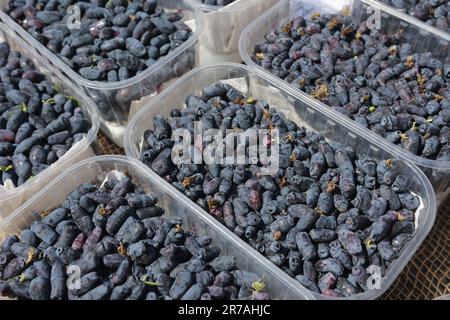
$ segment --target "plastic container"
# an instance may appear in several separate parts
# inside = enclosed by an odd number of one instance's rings
[[[10,213],[39,191],[64,170],[70,166],[78,162],[94,155],[93,144],[96,140],[97,135],[99,128],[99,118],[96,106],[92,100],[86,96],[86,94],[71,82],[56,69],[45,56],[43,56],[35,49],[26,44],[15,32],[0,22],[0,43],[4,40],[9,43],[11,50],[18,51],[32,60],[35,65],[36,69],[45,74],[50,81],[60,84],[62,91],[78,99],[85,115],[91,123],[91,127],[85,138],[72,147],[64,156],[45,170],[19,187],[7,190],[0,184],[0,220]]]
[[[353,19],[356,23],[367,20],[368,15],[367,10],[369,5],[379,9],[381,18],[381,29],[389,31],[403,29],[405,38],[412,46],[415,52],[431,52],[442,61],[450,59],[449,50],[450,42],[432,31],[422,29],[409,19],[405,19],[397,12],[393,15],[383,7],[378,7],[374,1],[364,0],[342,0],[338,1],[312,0],[282,0],[249,25],[244,31],[240,40],[240,53],[245,63],[259,72],[266,74],[275,80],[278,85],[294,89],[303,96],[307,95],[283,80],[274,76],[255,63],[251,58],[254,46],[264,41],[264,37],[271,29],[279,27],[285,22],[299,15],[308,16],[315,12],[326,13],[338,13],[346,6],[351,6]],[[321,102],[316,100],[327,113],[331,113],[348,127],[354,127],[377,140],[385,147],[396,151],[409,161],[414,163],[422,169],[430,180],[440,201],[444,200],[450,188],[450,161],[439,161],[427,159],[417,156],[394,144],[384,139],[380,140],[380,136],[343,115],[333,110]]]
[[[75,83],[86,90],[98,107],[101,120],[101,128],[112,141],[121,146],[129,115],[130,106],[133,101],[138,100],[145,96],[156,95],[166,83],[175,78],[180,76],[197,65],[197,46],[198,38],[203,26],[203,16],[201,10],[184,0],[158,0],[159,5],[169,11],[175,11],[183,13],[183,19],[193,30],[192,36],[185,42],[168,55],[160,59],[156,63],[139,74],[129,79],[112,83],[87,80],[72,69],[55,54],[38,41],[4,12],[0,10],[0,20],[19,33],[28,43],[39,51],[42,55],[46,57]],[[0,9],[5,9],[9,0],[0,0]]]
[[[200,0],[189,0],[195,5],[200,7],[204,13],[204,28],[200,38],[200,65],[206,65],[212,63],[225,61],[230,62],[241,62],[238,48],[240,35],[246,26],[264,12],[275,4],[279,0],[237,0],[226,6],[218,6],[205,4]]]
[[[99,183],[103,181],[107,173],[112,170],[128,171],[135,184],[158,197],[158,205],[166,210],[165,217],[179,217],[183,219],[183,228],[201,234],[208,234],[212,239],[214,244],[221,248],[221,255],[234,255],[237,259],[237,263],[239,268],[259,274],[265,283],[273,299],[302,299],[309,298],[308,294],[303,295],[302,291],[298,292],[296,287],[287,281],[286,275],[266,264],[264,258],[247,248],[241,240],[229,235],[229,231],[207,214],[198,210],[195,205],[184,199],[180,199],[170,186],[163,183],[160,177],[146,169],[144,165],[137,161],[126,157],[118,156],[101,156],[91,158],[69,168],[60,175],[50,184],[19,208],[9,217],[0,224],[0,244],[9,235],[18,234],[25,228],[29,227],[32,221],[40,219],[39,215],[33,214],[34,210],[39,211],[48,210],[61,205],[69,193],[79,185],[86,182]],[[52,197],[47,196],[52,193]]]
[[[425,238],[429,232],[434,222],[436,214],[436,202],[432,186],[422,171],[413,164],[403,160],[397,149],[387,148],[376,137],[369,135],[360,130],[355,130],[319,105],[312,99],[293,90],[288,87],[282,88],[269,77],[256,72],[249,67],[243,65],[227,63],[217,65],[195,69],[181,78],[147,105],[130,121],[125,138],[126,154],[133,158],[138,159],[142,148],[144,132],[152,127],[152,119],[154,115],[168,116],[172,107],[184,108],[185,97],[194,94],[199,94],[203,88],[220,80],[225,80],[229,83],[234,85],[248,96],[266,101],[272,106],[285,113],[287,117],[298,124],[321,134],[326,138],[354,148],[357,153],[365,153],[377,160],[388,159],[399,159],[399,173],[411,177],[409,189],[421,198],[422,204],[416,212],[416,229],[413,239],[404,247],[400,256],[388,268],[385,276],[382,280],[380,289],[375,289],[346,299],[375,299],[387,290],[406,265]],[[160,183],[177,194],[177,198],[189,203],[204,215],[209,214],[196,205],[181,193],[164,180]],[[299,288],[299,292],[307,290],[293,279],[288,276],[288,281]],[[280,274],[284,273],[267,259],[264,264],[270,265],[272,269],[277,269]],[[323,299],[326,297],[307,291],[316,299]],[[245,244],[246,250],[254,250],[249,245]],[[147,166],[146,171],[152,171]]]
[[[410,15],[405,11],[407,9],[401,10],[380,1],[376,0],[369,0],[375,3],[378,7],[383,7],[385,11],[403,18],[403,19],[408,20],[424,29],[434,33],[439,34],[442,38],[446,38],[450,42],[450,33],[442,29],[436,27],[418,19]],[[411,5],[413,5],[418,1],[412,0],[404,0],[409,9]]]

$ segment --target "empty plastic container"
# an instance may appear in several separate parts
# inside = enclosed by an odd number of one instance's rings
[[[41,212],[45,210],[50,210],[61,205],[69,193],[84,182],[101,183],[108,172],[112,170],[127,171],[133,179],[133,183],[158,197],[158,205],[166,210],[164,217],[170,218],[175,216],[183,219],[183,228],[200,234],[205,234],[211,237],[214,245],[219,246],[222,255],[232,255],[236,257],[238,268],[259,274],[262,280],[266,283],[266,287],[272,299],[304,299],[311,298],[308,294],[298,291],[294,283],[289,283],[287,275],[281,273],[276,269],[266,263],[265,259],[253,251],[248,249],[245,243],[238,239],[206,213],[198,210],[196,206],[184,199],[180,199],[171,186],[164,183],[160,177],[146,169],[144,165],[137,161],[126,157],[118,156],[101,156],[85,160],[65,171],[6,219],[0,223],[0,244],[8,235],[19,235],[22,230],[29,227],[34,220],[41,219],[39,215],[33,213],[33,211]]]
[[[353,148],[358,153],[365,153],[375,160],[392,159],[398,159],[399,173],[410,177],[409,189],[421,199],[422,203],[416,213],[416,229],[412,240],[403,249],[398,259],[391,263],[382,279],[380,287],[345,299],[375,299],[387,290],[406,265],[429,232],[434,222],[436,213],[436,201],[432,186],[424,174],[417,166],[404,160],[399,150],[383,143],[380,139],[372,135],[367,135],[365,131],[343,122],[335,114],[330,113],[313,99],[299,93],[289,87],[281,88],[272,78],[260,73],[255,72],[252,68],[242,65],[229,63],[224,63],[193,70],[181,78],[154,99],[136,114],[130,122],[126,134],[125,140],[126,154],[132,158],[139,159],[143,143],[144,131],[153,129],[152,120],[155,115],[169,116],[170,109],[174,108],[185,108],[185,98],[189,95],[200,94],[202,89],[216,82],[225,80],[239,89],[246,95],[258,100],[265,100],[273,107],[285,113],[288,118],[300,125],[317,132],[329,140],[341,143]],[[163,179],[159,182],[177,194],[176,198],[188,203],[203,215],[208,214]],[[326,297],[307,290],[292,278],[287,277],[290,284],[297,287],[299,294],[306,291],[316,299],[322,299]],[[268,260],[264,262],[280,274],[285,273]],[[254,250],[246,244],[241,245],[249,251]],[[233,235],[237,240],[237,236],[228,231],[227,234]],[[152,171],[147,166],[146,171]]]
[[[274,79],[281,87],[288,87],[300,92],[287,82],[274,76],[254,62],[251,58],[255,45],[264,42],[264,36],[277,27],[299,15],[309,16],[313,13],[338,13],[347,6],[351,9],[353,20],[357,23],[364,21],[375,11],[367,11],[369,5],[380,11],[381,20],[380,25],[382,29],[391,32],[402,29],[404,37],[411,45],[414,52],[432,52],[437,58],[445,62],[450,57],[448,53],[449,41],[443,38],[437,33],[422,29],[409,19],[405,19],[396,11],[394,16],[384,8],[377,5],[374,1],[366,0],[342,0],[336,1],[314,0],[282,0],[249,25],[244,31],[240,40],[240,53],[245,63],[259,72],[263,72]],[[381,144],[385,147],[394,150],[401,154],[404,158],[420,167],[431,181],[440,202],[445,199],[450,189],[450,161],[439,161],[427,159],[413,154],[406,150],[382,138]],[[380,136],[358,124],[345,116],[333,110],[317,100],[329,113],[333,113],[339,120],[349,126],[357,127],[364,130],[366,135],[370,135],[379,140]]]
[[[204,65],[216,62],[226,61],[229,62],[240,62],[241,58],[239,54],[239,39],[242,32],[246,26],[264,12],[275,4],[279,0],[237,0],[226,6],[218,6],[205,4],[200,0],[189,0],[195,5],[200,7],[204,12],[204,28],[200,37],[200,64]]]
[[[110,82],[92,81],[84,78],[72,69],[55,54],[38,41],[5,13],[0,10],[0,20],[19,33],[29,44],[35,48],[55,66],[61,70],[68,78],[81,87],[90,95],[98,107],[101,120],[101,128],[112,141],[121,146],[129,114],[130,106],[133,101],[139,100],[143,97],[157,94],[168,81],[180,76],[197,65],[197,45],[199,34],[202,30],[203,16],[201,10],[184,0],[159,0],[158,5],[169,11],[175,11],[183,13],[183,19],[191,28],[193,32],[190,38],[177,48],[141,73],[131,78],[122,81]],[[0,9],[6,9],[8,0],[1,0]]]
[[[44,187],[49,184],[51,180],[71,165],[94,155],[93,144],[96,140],[97,135],[99,128],[99,118],[96,106],[92,100],[86,96],[86,94],[71,82],[56,69],[45,56],[43,56],[35,49],[31,47],[26,43],[12,30],[3,24],[0,24],[0,42],[4,41],[8,42],[12,50],[20,52],[25,56],[31,59],[35,65],[36,69],[45,74],[48,80],[60,85],[62,91],[78,99],[85,115],[91,121],[91,127],[85,138],[72,147],[63,157],[43,171],[19,187],[7,190],[0,184],[0,220],[10,213]]]

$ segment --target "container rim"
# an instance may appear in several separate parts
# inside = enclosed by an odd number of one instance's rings
[[[355,130],[347,124],[341,122],[340,118],[333,114],[327,113],[329,112],[307,95],[301,95],[296,91],[290,88],[280,87],[272,78],[257,72],[247,66],[234,63],[220,63],[196,68],[186,74],[175,82],[136,113],[130,121],[125,134],[124,142],[126,155],[134,159],[138,160],[139,156],[132,139],[132,130],[136,127],[138,122],[141,118],[145,118],[145,114],[161,102],[162,99],[173,92],[182,83],[186,81],[190,78],[209,69],[220,68],[228,68],[241,69],[249,74],[253,74],[262,79],[295,98],[304,101],[324,118],[329,119],[365,140],[383,150],[394,155],[404,162],[410,172],[418,178],[419,182],[424,188],[424,197],[427,202],[427,206],[424,210],[428,211],[429,216],[424,223],[416,229],[413,236],[416,242],[411,241],[403,248],[399,258],[392,263],[384,277],[380,289],[376,289],[345,298],[338,298],[339,300],[368,299],[374,299],[378,297],[386,291],[404,268],[430,231],[435,221],[437,207],[435,193],[430,182],[423,172],[415,164],[408,161],[394,148],[389,148],[379,143],[379,139],[370,135],[368,136],[363,130]],[[161,178],[161,183],[177,194],[180,199],[186,197],[181,193],[165,180]],[[189,200],[202,215],[210,215],[193,202]],[[308,292],[316,299],[323,299],[327,297],[312,292]],[[266,259],[266,263],[278,268],[264,256],[258,253],[262,257]],[[244,242],[249,248],[253,249],[246,243],[225,227],[224,227],[237,238]],[[144,165],[147,171],[154,173],[152,170]],[[310,291],[298,283],[298,285],[304,290]]]
[[[270,273],[274,276],[276,281],[282,281],[283,285],[288,287],[297,294],[296,298],[308,300],[314,299],[312,294],[308,290],[304,289],[293,283],[288,275],[284,273],[280,273],[269,264],[267,264],[267,259],[250,247],[241,239],[237,237],[229,230],[210,215],[198,209],[197,205],[184,196],[180,197],[171,185],[164,183],[164,180],[155,173],[147,168],[144,164],[137,160],[126,156],[110,155],[104,156],[97,156],[86,159],[74,165],[67,169],[52,181],[52,183],[46,186],[26,202],[15,210],[11,215],[0,221],[0,232],[17,219],[19,215],[41,197],[46,197],[48,193],[55,184],[63,183],[66,177],[74,174],[79,171],[82,167],[101,162],[108,161],[125,164],[136,168],[139,173],[144,175],[150,182],[159,188],[162,188],[164,192],[177,199],[183,207],[188,209],[195,213],[197,218],[201,220],[214,230],[224,236],[228,242],[232,243],[234,246],[239,247],[254,261],[265,271]]]
[[[45,55],[60,69],[71,79],[75,82],[80,84],[88,88],[98,90],[116,90],[133,85],[140,82],[164,66],[198,41],[200,35],[203,30],[204,24],[203,14],[202,10],[194,5],[188,0],[181,0],[193,14],[196,27],[196,29],[186,42],[183,43],[169,54],[159,60],[154,64],[135,76],[128,79],[114,82],[110,82],[92,81],[85,78],[80,75],[63,61],[55,54],[38,41],[21,26],[11,18],[4,12],[0,10],[0,20],[7,24],[10,28],[16,32],[32,46]]]
[[[63,74],[51,64],[44,66],[49,72],[56,75],[63,89],[69,89],[69,91],[75,92],[80,98],[80,104],[83,104],[88,112],[89,113],[84,115],[90,120],[90,128],[86,136],[88,146],[90,146],[96,139],[100,126],[100,117],[96,106],[92,99],[83,92],[79,87],[75,85]],[[6,25],[0,22],[0,38],[4,33],[13,38],[15,44],[17,44],[24,50],[25,56],[27,53],[27,43],[22,39],[11,29]],[[18,193],[27,188],[34,183],[34,179],[29,179],[22,185],[11,190],[0,190],[0,201],[7,201]],[[41,174],[45,175],[48,171],[52,169],[52,164],[50,166],[38,174],[36,177],[40,177]],[[58,165],[59,160],[54,163]]]
[[[450,161],[442,161],[427,159],[414,154],[392,143],[376,134],[372,131],[334,110],[322,102],[311,97],[307,94],[297,89],[287,82],[282,79],[277,77],[264,69],[253,61],[247,51],[249,34],[261,24],[274,14],[277,10],[286,5],[290,5],[291,0],[282,0],[248,25],[244,30],[241,35],[239,43],[239,51],[244,63],[250,67],[254,68],[257,73],[263,74],[267,77],[272,78],[273,82],[285,89],[289,89],[290,91],[294,91],[299,95],[303,96],[303,99],[307,99],[320,108],[326,108],[328,114],[337,118],[340,123],[344,123],[348,127],[352,126],[352,129],[359,132],[365,136],[373,136],[382,143],[384,148],[395,154],[401,155],[405,159],[418,165],[428,168],[442,170],[450,170]],[[396,11],[385,6],[379,8],[385,13],[392,15],[410,24],[415,24],[408,19]],[[442,40],[450,42],[450,37],[444,39],[442,32],[438,33],[434,28],[427,27],[426,31],[443,39]],[[377,2],[370,0],[356,0],[370,5],[378,6]]]

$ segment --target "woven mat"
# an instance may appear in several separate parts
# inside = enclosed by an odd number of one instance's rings
[[[435,224],[430,233],[404,270],[399,276],[390,288],[380,299],[435,299],[450,294],[450,260],[449,256],[450,250],[450,198],[440,207]],[[124,150],[110,142],[110,140],[101,133],[98,135],[98,153],[103,155],[111,154],[124,155]]]
[[[124,149],[121,148],[113,143],[101,132],[99,132],[97,139],[96,151],[98,155],[125,155]]]

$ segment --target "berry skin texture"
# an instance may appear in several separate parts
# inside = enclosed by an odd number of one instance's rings
[[[143,136],[144,143],[140,160],[147,166],[223,224],[279,268],[310,290],[327,295],[340,296],[350,296],[369,290],[362,281],[364,274],[352,275],[353,268],[368,265],[375,255],[380,264],[390,263],[398,257],[397,253],[411,238],[410,234],[414,231],[413,222],[420,200],[409,191],[409,177],[399,174],[395,159],[376,160],[365,154],[359,154],[349,147],[325,139],[317,133],[299,126],[267,103],[254,97],[248,97],[231,85],[218,82],[205,87],[199,95],[191,95],[185,98],[185,108],[173,109],[167,117],[158,116],[148,127]],[[166,141],[173,131],[182,128],[192,128],[195,121],[202,121],[207,128],[220,130],[228,140],[226,129],[270,127],[280,130],[280,169],[272,175],[262,175],[260,162],[245,165],[223,164],[172,163],[170,155],[174,147]],[[215,272],[229,272],[235,267],[232,258],[210,255],[209,267]],[[226,293],[212,283],[209,276],[202,275],[200,281],[205,288],[199,298],[223,297]],[[160,264],[175,274],[182,272],[165,258]],[[199,251],[198,244],[187,237],[187,249],[193,254]],[[168,228],[166,240],[177,243],[176,230]],[[190,294],[200,295],[200,287],[195,287],[191,292],[183,287],[181,295]],[[267,50],[280,51],[287,45],[278,45]],[[326,274],[335,280],[322,279]]]
[[[201,0],[201,2],[208,5],[219,6],[225,6],[237,0]]]
[[[23,2],[12,0],[8,3],[8,14],[34,37],[51,51],[59,56],[62,60],[83,77],[91,81],[114,82],[130,78],[142,72],[159,59],[168,55],[181,44],[188,40],[192,33],[189,27],[184,23],[182,14],[169,12],[158,5],[157,1],[152,0],[143,2],[133,0],[125,5],[119,2],[83,3],[80,18],[80,28],[68,28],[63,23],[67,15],[65,3],[53,3],[47,0],[39,4],[33,4],[23,9]],[[17,104],[24,103],[26,98],[21,92],[10,91],[9,96]],[[226,1],[220,0],[221,5],[227,5]],[[130,94],[124,91],[124,95]]]
[[[134,178],[128,173],[122,173],[122,178],[109,180],[102,184],[83,183],[68,194],[67,199],[59,206],[47,211],[34,213],[36,217],[42,216],[30,224],[30,229],[23,229],[19,236],[8,236],[0,245],[0,295],[27,300],[161,300],[169,299],[198,300],[204,298],[225,299],[268,300],[270,296],[259,275],[239,268],[239,262],[235,256],[221,254],[221,249],[213,244],[209,236],[185,230],[181,219],[176,217],[166,218],[164,209],[158,206],[158,198],[132,183]],[[80,275],[79,286],[67,286],[74,274],[73,269]]]
[[[450,32],[448,17],[449,15],[450,7],[446,1],[432,1],[420,0],[412,2],[397,0],[381,0],[381,2],[389,5],[396,9],[406,13],[428,24],[445,31]]]

